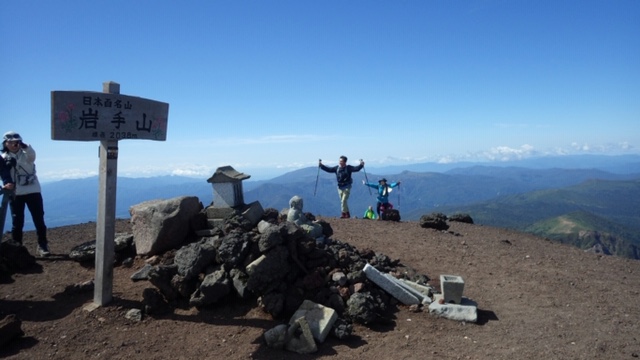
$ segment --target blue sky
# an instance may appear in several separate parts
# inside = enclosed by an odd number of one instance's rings
[[[167,141],[127,140],[119,141],[118,175],[123,176],[185,175],[206,178],[219,166],[230,165],[256,179],[267,178],[302,167],[315,166],[319,158],[332,165],[343,153],[353,161],[363,157],[368,167],[419,162],[496,161],[548,154],[607,154],[640,153],[640,1],[497,1],[136,1],[52,1],[10,0],[0,2],[0,131],[16,130],[36,149],[38,172],[41,182],[99,174],[98,142],[51,141],[51,90],[102,91],[102,82],[115,81],[121,85],[121,93],[170,103]]]

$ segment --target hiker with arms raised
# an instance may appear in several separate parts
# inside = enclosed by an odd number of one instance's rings
[[[348,205],[348,200],[353,181],[351,173],[360,171],[364,166],[364,161],[360,160],[360,164],[356,166],[347,165],[347,157],[343,155],[339,159],[339,166],[328,167],[322,164],[322,160],[319,160],[319,167],[324,171],[330,173],[335,173],[336,175],[338,189],[338,193],[340,198],[341,212],[340,218],[350,218],[350,213]]]
[[[365,182],[363,179],[363,184],[369,187],[377,189],[378,192],[376,210],[378,219],[381,219],[381,213],[388,208],[393,206],[389,202],[388,196],[392,189],[400,185],[400,181],[388,184],[386,178],[383,178],[378,181],[378,184]]]

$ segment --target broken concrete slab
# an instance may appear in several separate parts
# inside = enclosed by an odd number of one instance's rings
[[[470,322],[477,322],[477,303],[468,299],[463,297],[460,304],[446,303],[439,303],[444,299],[443,294],[434,294],[434,301],[429,306],[429,313],[434,315],[452,320]]]
[[[399,284],[418,298],[423,305],[427,305],[432,302],[431,297],[433,292],[431,287],[423,285],[404,279],[398,279]]]
[[[367,263],[363,269],[363,271],[367,277],[367,278],[379,286],[388,293],[401,302],[406,305],[420,304],[420,300],[410,292],[400,285],[397,279],[384,276],[385,275]]]
[[[301,305],[291,318],[288,324],[292,325],[300,318],[305,318],[308,323],[314,338],[321,343],[325,340],[338,317],[337,312],[333,309],[313,302],[305,299]]]

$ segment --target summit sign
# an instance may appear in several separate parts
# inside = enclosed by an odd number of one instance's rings
[[[131,96],[102,92],[76,91],[51,91],[52,112],[51,127],[52,140],[91,141],[115,141],[131,139],[141,139],[161,141],[165,141],[167,135],[168,103]]]
[[[99,155],[100,161],[97,219],[96,224],[96,242],[94,302],[91,307],[104,305],[112,300],[115,229],[115,218],[117,179],[118,142],[122,140],[147,140],[166,141],[169,103],[120,94],[120,84],[111,81],[103,83],[103,92],[77,91],[51,91],[51,136],[53,140],[100,141]]]

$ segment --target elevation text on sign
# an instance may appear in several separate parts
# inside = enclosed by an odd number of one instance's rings
[[[77,91],[51,91],[52,109],[52,140],[92,141],[100,140],[115,141],[129,139],[142,139],[162,141],[166,141],[168,110],[169,104],[162,102],[131,96],[99,92]]]

